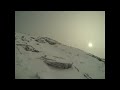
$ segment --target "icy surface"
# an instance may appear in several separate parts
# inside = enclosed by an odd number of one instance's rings
[[[37,37],[25,34],[19,33],[15,33],[15,78],[18,79],[105,79],[105,59],[102,59],[91,54],[85,52],[79,49],[64,45],[58,42],[47,37]],[[54,61],[54,60],[61,63],[72,63],[72,67],[71,67],[67,69],[63,69],[50,66],[45,63],[46,58]]]

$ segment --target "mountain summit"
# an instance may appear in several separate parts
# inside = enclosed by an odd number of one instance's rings
[[[16,32],[15,35],[15,79],[105,79],[105,60],[98,57],[94,55],[83,51],[79,49],[68,46],[61,43],[57,41],[47,37],[37,37],[26,34]]]

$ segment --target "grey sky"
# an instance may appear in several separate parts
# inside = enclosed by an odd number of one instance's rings
[[[105,12],[103,11],[16,11],[15,14],[15,31],[18,32],[28,33],[29,34],[39,36],[46,36],[56,40],[64,44],[75,47],[94,54],[103,58],[105,58]],[[87,46],[89,42],[91,42],[93,46],[91,48]]]

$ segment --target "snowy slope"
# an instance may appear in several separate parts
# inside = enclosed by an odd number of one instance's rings
[[[105,60],[95,56],[89,53],[87,53],[79,49],[64,45],[57,41],[51,39],[47,37],[37,37],[21,33],[15,33],[15,78],[18,79],[105,79]],[[67,65],[67,63],[72,63],[72,67],[71,67],[67,69],[63,69],[52,66],[49,65],[44,62],[46,60],[44,59],[54,60],[57,62],[63,63],[63,64]],[[62,65],[61,63],[60,65]]]

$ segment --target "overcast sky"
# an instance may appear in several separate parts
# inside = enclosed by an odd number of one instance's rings
[[[64,44],[81,49],[87,52],[89,52],[103,58],[105,58],[105,12],[103,11],[16,11],[15,14],[15,31],[29,34],[39,36],[44,36],[49,37],[58,41]]]

